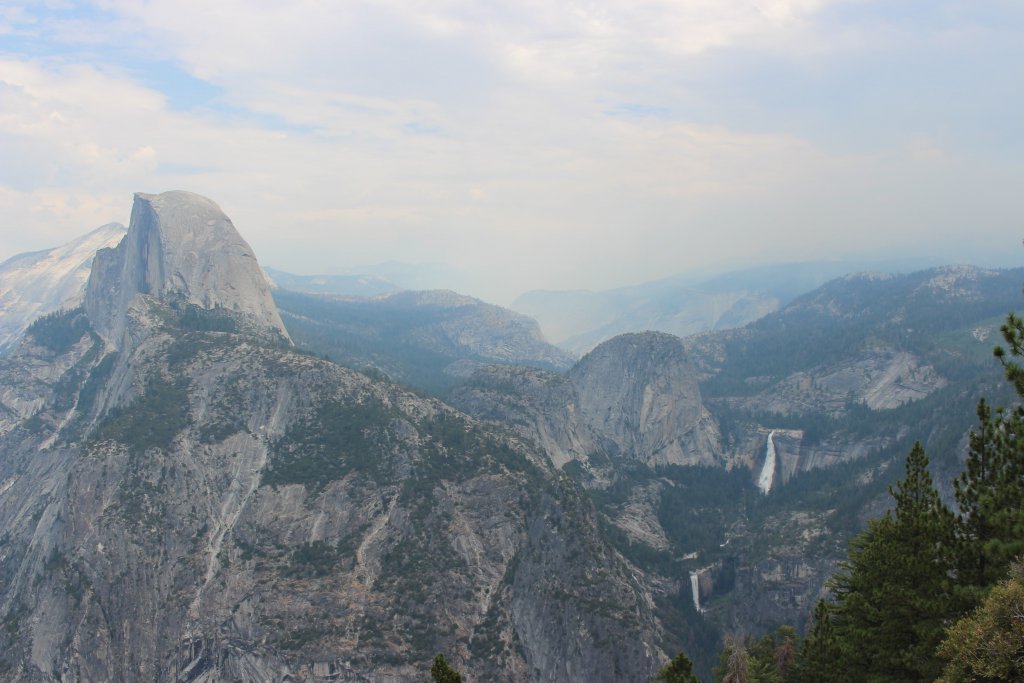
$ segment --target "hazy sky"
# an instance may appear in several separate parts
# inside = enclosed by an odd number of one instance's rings
[[[133,191],[192,190],[218,201],[265,264],[300,273],[333,272],[387,260],[448,263],[473,280],[462,288],[502,303],[527,288],[601,288],[643,281],[695,268],[875,254],[882,251],[964,260],[1024,261],[1024,5],[1020,0],[722,0],[492,1],[156,0],[77,2],[0,0],[0,260],[22,251],[54,246],[111,220],[127,222]]]

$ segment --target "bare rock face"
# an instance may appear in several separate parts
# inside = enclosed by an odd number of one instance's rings
[[[29,325],[37,318],[60,310],[73,308],[81,304],[93,260],[97,250],[116,246],[125,235],[126,227],[117,223],[110,223],[59,247],[42,251],[17,255],[0,264],[0,356],[14,349]]]
[[[716,421],[703,405],[696,372],[679,338],[665,333],[651,332],[619,336],[601,345],[576,364],[566,376],[536,370],[490,367],[479,371],[470,382],[451,393],[450,402],[473,415],[514,424],[543,447],[554,466],[561,467],[570,461],[585,461],[596,453],[616,461],[638,461],[648,465],[722,465],[722,445]]]
[[[720,438],[715,420],[703,405],[697,375],[679,338],[668,333],[647,333],[622,335],[602,344],[580,361],[570,372],[570,377],[578,392],[581,417],[589,425],[634,458],[650,465],[667,464],[715,464],[720,448]]]
[[[213,201],[192,193],[172,191],[156,195],[136,193],[127,237],[114,249],[102,249],[97,254],[86,290],[85,309],[94,329],[110,345],[119,349],[123,344],[128,310],[139,303],[137,296],[148,295],[163,300],[172,300],[206,309],[222,309],[237,316],[249,330],[269,332],[289,338],[271,297],[269,285],[250,247],[239,234],[230,220]]]

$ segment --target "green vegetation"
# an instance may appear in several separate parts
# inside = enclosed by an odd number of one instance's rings
[[[273,446],[270,465],[263,474],[262,485],[279,486],[289,484],[302,484],[312,491],[319,490],[328,483],[342,478],[351,471],[358,471],[376,479],[382,477],[386,471],[388,453],[386,427],[395,414],[392,409],[373,399],[367,397],[364,401],[335,399],[319,404],[306,418],[296,421]]]
[[[938,653],[948,663],[943,674],[946,681],[1008,682],[1024,680],[1024,566],[1017,564],[1011,569],[1010,577],[994,586],[981,606],[975,611],[959,620],[949,628],[947,637],[940,646]]]
[[[154,373],[148,380],[143,394],[125,407],[112,410],[93,435],[93,441],[113,440],[127,445],[133,452],[142,453],[151,448],[168,449],[176,435],[189,425],[188,383],[180,379],[171,380]]]
[[[338,548],[322,541],[315,541],[308,543],[304,543],[295,548],[292,552],[289,565],[283,573],[285,576],[297,578],[313,578],[327,576],[334,571],[339,561],[339,553]]]
[[[38,344],[57,354],[62,354],[66,352],[92,329],[82,307],[59,311],[41,317],[35,321],[27,328],[26,333]]]
[[[927,470],[928,460],[921,445],[916,444],[907,458],[905,479],[890,491],[896,503],[892,513],[869,523],[868,529],[852,542],[849,557],[831,583],[835,602],[830,616],[837,643],[837,660],[851,680],[906,681],[933,681],[943,668],[934,653],[943,636],[947,620],[957,612],[949,579],[950,551],[953,545],[953,517],[940,500]]]
[[[462,683],[462,678],[461,674],[451,667],[447,662],[443,654],[436,655],[431,667],[430,672],[433,683]]]
[[[659,671],[653,680],[656,683],[700,683],[696,676],[692,670],[692,663],[685,653],[680,652],[676,657],[663,667]]]

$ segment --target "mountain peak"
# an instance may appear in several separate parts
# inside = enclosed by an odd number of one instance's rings
[[[100,250],[96,256],[85,296],[86,311],[96,331],[110,344],[120,346],[124,333],[127,310],[139,295],[148,295],[164,301],[179,300],[203,309],[224,309],[243,318],[248,327],[275,332],[287,339],[287,334],[271,297],[269,285],[251,249],[219,206],[210,199],[190,192],[172,191],[159,194],[136,193],[127,236],[116,248]]]

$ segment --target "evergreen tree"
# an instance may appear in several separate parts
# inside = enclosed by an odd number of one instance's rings
[[[813,623],[801,646],[796,664],[795,680],[799,683],[840,683],[843,679],[837,668],[837,646],[832,624],[829,604],[824,600],[818,600],[813,616]]]
[[[684,652],[680,652],[676,657],[660,669],[658,673],[653,680],[653,683],[701,683],[692,670],[692,662]]]
[[[983,398],[978,407],[979,431],[970,434],[968,459],[964,471],[953,483],[960,512],[957,522],[958,583],[962,585],[975,604],[982,594],[1004,576],[1012,560],[1024,551],[1024,464],[1024,445],[1021,441],[1024,430],[1024,421],[1018,411],[1005,412],[1000,408],[994,416]]]
[[[434,683],[462,683],[462,678],[461,674],[449,666],[443,654],[438,653],[436,656],[431,667],[430,672]]]
[[[830,581],[836,600],[831,619],[837,646],[836,668],[849,681],[933,681],[943,668],[934,651],[944,635],[945,621],[955,613],[951,596],[950,570],[952,563],[949,553],[953,538],[953,517],[941,502],[927,469],[928,461],[923,448],[917,442],[907,457],[905,478],[890,489],[896,507],[882,518],[870,522],[867,530],[852,541],[848,560],[841,564],[841,571]]]

